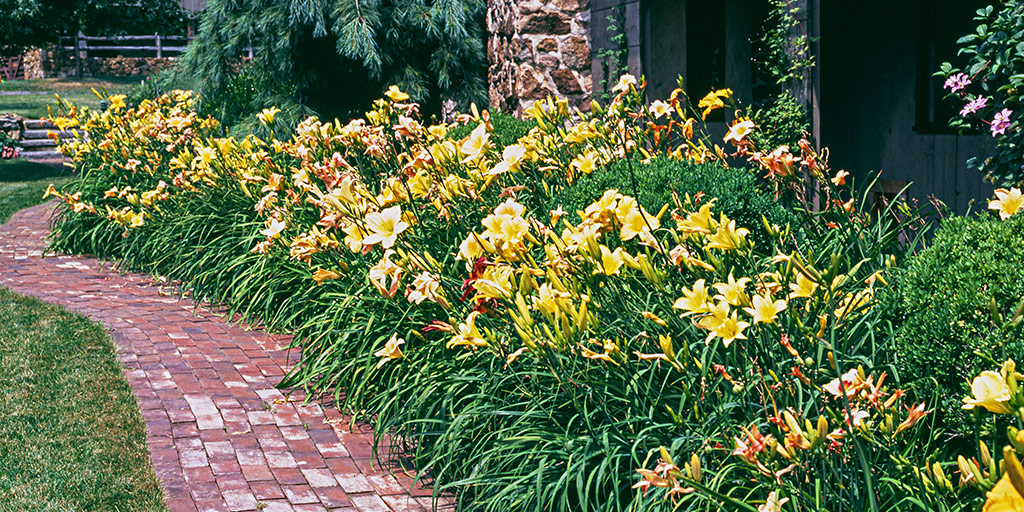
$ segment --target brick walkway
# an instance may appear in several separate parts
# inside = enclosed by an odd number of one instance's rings
[[[103,323],[111,332],[124,372],[134,392],[147,427],[147,443],[170,511],[305,511],[346,510],[390,512],[431,510],[430,490],[412,488],[413,478],[403,470],[382,468],[371,456],[372,433],[365,426],[351,430],[336,409],[289,400],[274,387],[298,353],[285,350],[290,339],[229,325],[217,315],[187,299],[180,300],[145,275],[122,275],[95,259],[64,256],[41,258],[51,205],[41,205],[20,212],[0,228],[0,286],[65,307]],[[450,509],[450,501],[439,504]]]

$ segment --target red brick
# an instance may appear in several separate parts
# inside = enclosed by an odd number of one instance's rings
[[[72,256],[43,257],[49,205],[43,205],[20,212],[0,228],[0,283],[16,291],[58,304],[103,322],[111,332],[120,362],[146,423],[147,443],[155,472],[165,492],[168,509],[176,512],[254,510],[259,500],[267,511],[340,510],[429,509],[428,489],[411,488],[411,477],[396,478],[377,467],[372,456],[373,432],[366,423],[349,424],[333,404],[301,403],[307,396],[300,390],[291,390],[288,397],[274,386],[298,358],[288,347],[292,337],[270,335],[251,326],[220,317],[215,308],[198,306],[190,300],[159,295],[166,284],[156,285],[146,276],[117,273],[112,264]],[[383,439],[381,452],[386,454],[389,442]],[[450,499],[442,498],[441,506],[451,507]]]

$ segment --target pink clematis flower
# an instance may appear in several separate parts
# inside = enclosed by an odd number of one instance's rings
[[[987,105],[988,99],[987,97],[979,97],[967,103],[960,112],[961,117],[966,117],[967,115],[976,113]]]
[[[1005,134],[1005,130],[1010,126],[1010,121],[1009,117],[1013,112],[1005,107],[1002,111],[996,113],[990,126],[992,135],[993,136]]]
[[[965,73],[958,73],[951,76],[945,81],[944,88],[949,89],[951,93],[955,93],[966,88],[971,82],[970,78]]]

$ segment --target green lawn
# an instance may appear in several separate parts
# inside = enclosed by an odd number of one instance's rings
[[[129,386],[122,373],[111,341],[102,327],[79,315],[0,287],[0,511],[165,511],[160,487],[152,469],[145,441],[145,427]],[[20,161],[0,161],[0,223],[19,209],[39,203],[48,183],[64,183],[69,177],[52,167]]]
[[[38,163],[21,160],[0,160],[0,223],[5,222],[11,215],[17,211],[42,202],[42,196],[48,185],[52,183],[58,187],[68,181],[71,175],[69,170],[56,168]]]
[[[0,113],[11,112],[32,119],[45,117],[47,113],[46,105],[51,104],[55,101],[54,94],[60,94],[61,97],[83,106],[88,106],[93,109],[98,108],[99,100],[92,91],[93,87],[99,91],[105,90],[111,94],[123,92],[141,81],[143,77],[99,77],[95,78],[83,78],[22,80],[0,83]],[[8,95],[3,92],[20,92],[29,94]]]

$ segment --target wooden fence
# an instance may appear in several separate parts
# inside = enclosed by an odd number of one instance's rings
[[[179,55],[184,52],[190,40],[189,36],[165,36],[160,34],[100,37],[86,36],[80,33],[76,36],[67,36],[61,37],[61,46],[72,55],[85,60],[90,57],[89,52],[101,52],[107,57],[111,52],[119,54],[130,51],[134,56],[145,57],[155,57],[159,58]]]
[[[4,58],[0,58],[0,78],[6,81],[16,80],[24,78],[24,71],[23,60],[21,56],[14,56],[16,57]]]

